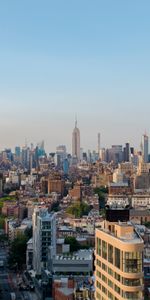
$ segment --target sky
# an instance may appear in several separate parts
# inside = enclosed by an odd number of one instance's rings
[[[57,145],[66,144],[68,151],[71,151],[72,132],[76,114],[81,136],[81,146],[85,149],[97,149],[97,133],[101,132],[101,147],[109,147],[113,144],[123,144],[128,141],[137,148],[140,144],[141,136],[145,131],[150,134],[150,19],[149,15],[150,9],[150,1],[128,0],[124,1],[116,0],[54,0],[23,0],[2,0],[0,4],[0,149],[17,145],[24,146],[25,140],[29,143],[45,140],[46,151],[54,151]]]

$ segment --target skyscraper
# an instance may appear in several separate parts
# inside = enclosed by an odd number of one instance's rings
[[[77,127],[77,121],[76,119],[75,126],[75,127],[72,134],[72,156],[77,158],[78,163],[80,160],[80,132],[78,128]]]
[[[128,221],[129,217],[129,208],[121,208],[119,203],[118,209],[116,206],[106,208],[106,219],[104,225],[104,227],[100,229],[96,229],[96,300],[104,300],[108,299],[117,300],[134,299],[139,300],[143,300],[143,259],[144,243],[142,239],[136,231],[133,225]]]
[[[124,160],[125,162],[129,162],[130,160],[131,153],[130,152],[130,144],[128,143],[125,144],[124,153]]]
[[[148,137],[145,133],[142,137],[142,153],[144,162],[147,163],[148,161]]]
[[[100,133],[98,133],[98,158],[100,158]]]

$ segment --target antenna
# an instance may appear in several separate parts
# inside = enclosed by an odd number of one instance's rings
[[[77,127],[77,114],[75,114],[75,127]]]

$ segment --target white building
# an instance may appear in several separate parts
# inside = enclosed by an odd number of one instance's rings
[[[42,273],[41,272],[42,267],[47,267],[49,257],[53,257],[56,253],[56,215],[53,213],[48,213],[48,209],[46,208],[36,208],[34,209],[33,218],[33,267],[34,271],[38,274]]]
[[[56,255],[52,262],[52,269],[54,273],[65,273],[69,274],[84,273],[91,274],[89,273],[93,271],[93,254],[92,250],[79,250],[79,251],[69,255]]]
[[[116,168],[113,174],[113,182],[115,183],[119,183],[124,181],[124,175],[121,171],[119,167],[117,170]]]
[[[136,208],[138,207],[142,207],[150,209],[150,194],[138,193],[140,194],[134,194],[132,197],[132,207]]]

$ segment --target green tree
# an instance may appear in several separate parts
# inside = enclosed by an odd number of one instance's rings
[[[0,229],[4,229],[5,219],[5,217],[1,215],[0,216]]]
[[[70,246],[70,252],[74,252],[78,250],[80,247],[79,243],[78,242],[75,237],[66,237],[65,240],[65,244],[69,244]]]
[[[102,187],[98,188],[95,188],[94,191],[95,194],[98,194],[99,200],[99,205],[100,209],[103,209],[105,206],[105,197],[108,192],[108,188]]]
[[[9,260],[8,261],[11,267],[12,266],[17,265],[18,269],[21,269],[22,267],[26,262],[26,251],[28,238],[27,237],[25,234],[20,234],[13,240],[10,246],[9,256]]]
[[[25,234],[20,234],[10,243],[9,254],[9,259],[8,261],[10,266],[17,266],[20,270],[22,267],[26,262],[26,254],[27,244],[28,240],[32,237],[32,226],[31,228],[27,228],[24,233]]]
[[[33,230],[31,226],[30,228],[26,228],[25,233],[24,233],[27,238],[27,240],[31,239],[32,235],[32,230]]]
[[[90,213],[91,208],[87,203],[83,202],[79,203],[81,202],[78,202],[72,205],[67,208],[67,213],[74,215],[77,218],[79,218],[83,216],[84,215],[88,215],[89,211]]]

